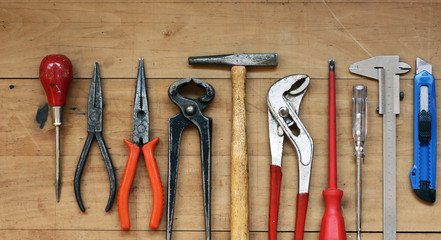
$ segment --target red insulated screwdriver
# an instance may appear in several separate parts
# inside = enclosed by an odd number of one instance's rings
[[[346,240],[346,234],[344,220],[341,212],[341,208],[340,204],[343,193],[343,191],[337,189],[337,165],[336,158],[337,160],[336,147],[336,111],[335,88],[335,60],[331,59],[329,62],[329,144],[328,148],[329,154],[328,158],[329,162],[328,171],[328,189],[324,190],[323,194],[325,201],[325,212],[322,219],[319,240]]]
[[[66,99],[69,87],[73,77],[72,65],[70,60],[65,55],[47,55],[41,62],[39,72],[40,79],[46,93],[49,105],[51,106],[51,114],[56,133],[55,157],[56,159],[56,174],[55,181],[57,203],[58,201],[59,203],[61,186],[60,181],[60,126],[62,125],[63,113],[63,107],[66,103]]]

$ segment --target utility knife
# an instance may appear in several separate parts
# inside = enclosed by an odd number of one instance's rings
[[[436,108],[435,85],[435,79],[432,73],[432,65],[417,57],[416,64],[416,74],[414,78],[414,165],[410,173],[411,184],[417,196],[423,200],[429,202],[435,202],[436,198],[436,192],[435,188],[436,178],[437,140],[436,122]]]

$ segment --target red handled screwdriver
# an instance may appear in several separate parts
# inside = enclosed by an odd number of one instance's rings
[[[63,55],[47,55],[41,62],[39,72],[40,79],[47,96],[49,105],[51,106],[51,114],[56,133],[55,151],[56,165],[56,175],[55,179],[56,183],[56,195],[57,201],[59,203],[61,186],[60,181],[60,126],[62,125],[63,113],[63,107],[65,104],[68,90],[73,77],[72,65],[69,59]]]
[[[336,111],[335,88],[335,60],[331,59],[329,62],[329,145],[328,149],[329,153],[328,160],[329,160],[328,173],[328,189],[324,190],[323,194],[325,201],[325,212],[322,220],[319,240],[346,240],[346,234],[344,220],[341,211],[340,202],[344,191],[337,189],[337,183],[336,140]]]

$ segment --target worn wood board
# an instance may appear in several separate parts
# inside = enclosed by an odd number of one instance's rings
[[[204,79],[216,88],[216,97],[204,113],[213,118],[212,224],[214,239],[229,239],[229,163],[231,115],[231,84],[228,67],[192,67],[187,65],[187,56],[236,52],[278,52],[281,64],[276,68],[250,68],[247,86],[247,105],[250,182],[250,227],[252,239],[266,239],[269,198],[269,152],[266,97],[267,90],[277,79],[293,73],[306,73],[312,77],[310,86],[300,108],[300,117],[313,138],[315,150],[306,227],[307,239],[317,239],[324,207],[321,193],[327,186],[327,61],[330,57],[337,59],[337,125],[339,186],[344,192],[342,207],[349,239],[355,238],[355,164],[351,131],[351,87],[357,83],[367,84],[369,91],[369,121],[363,184],[363,231],[366,239],[382,239],[382,118],[374,112],[378,104],[378,83],[349,73],[347,69],[350,63],[376,55],[396,54],[413,67],[417,55],[432,64],[436,77],[441,65],[441,60],[437,58],[441,36],[439,32],[441,3],[437,1],[394,1],[382,2],[334,1],[254,2],[218,1],[170,2],[162,1],[118,2],[96,1],[48,2],[35,0],[18,2],[0,1],[0,68],[1,110],[0,133],[4,143],[0,148],[0,236],[4,239],[104,239],[135,239],[140,238],[161,239],[165,237],[165,213],[157,232],[147,228],[153,202],[144,161],[139,162],[130,197],[131,231],[120,231],[116,204],[109,213],[103,212],[108,196],[108,176],[97,145],[93,144],[82,180],[82,193],[87,213],[78,210],[73,191],[73,175],[86,135],[87,96],[94,62],[100,62],[104,100],[104,136],[115,167],[118,184],[122,177],[128,152],[122,138],[131,139],[133,102],[138,57],[144,57],[148,82],[151,123],[150,136],[162,138],[156,149],[156,156],[163,184],[166,187],[168,148],[168,119],[179,111],[168,98],[167,91],[170,84],[181,77],[196,77]],[[410,186],[409,173],[413,163],[413,70],[402,77],[401,88],[405,93],[397,123],[397,217],[398,239],[438,239],[441,232],[438,203],[428,205],[417,199]],[[60,203],[56,203],[54,185],[54,132],[49,115],[46,123],[36,122],[38,110],[42,111],[47,101],[38,78],[38,66],[42,58],[49,53],[62,53],[68,55],[74,64],[74,79],[69,93],[62,130],[62,190]],[[204,229],[198,133],[194,126],[186,130],[182,141],[177,198],[174,223],[174,239],[203,239]],[[293,146],[287,141],[285,148],[279,222],[280,239],[291,239],[293,234],[297,188],[297,159]]]

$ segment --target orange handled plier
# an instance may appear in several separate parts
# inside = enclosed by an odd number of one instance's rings
[[[145,74],[143,62],[143,59],[140,59],[138,73],[136,90],[134,104],[134,120],[133,143],[129,142],[128,140],[124,139],[125,144],[129,147],[130,151],[125,170],[123,176],[118,195],[118,211],[122,229],[128,230],[130,227],[130,220],[128,206],[129,193],[134,176],[141,148],[143,153],[153,193],[153,202],[152,213],[149,226],[153,229],[158,229],[162,214],[164,202],[164,193],[159,173],[154,155],[154,148],[160,138],[156,138],[149,142],[149,119],[148,100],[145,79]]]

